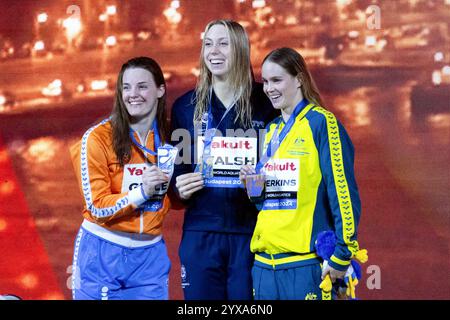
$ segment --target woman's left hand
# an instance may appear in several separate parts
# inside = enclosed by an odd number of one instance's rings
[[[333,284],[336,280],[337,279],[343,279],[346,273],[346,271],[340,271],[335,269],[329,265],[328,264],[323,268],[322,273],[322,281],[324,278],[328,273]]]

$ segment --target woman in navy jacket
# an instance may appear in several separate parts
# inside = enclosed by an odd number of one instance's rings
[[[215,300],[252,299],[251,267],[254,258],[249,249],[250,238],[255,226],[257,210],[250,202],[239,180],[239,171],[242,164],[256,163],[258,155],[258,132],[277,115],[262,90],[262,85],[254,83],[250,60],[250,49],[248,37],[243,27],[234,21],[223,20],[209,22],[205,30],[200,57],[200,74],[196,88],[186,93],[175,101],[172,111],[172,141],[180,151],[179,158],[182,162],[175,166],[176,189],[179,196],[186,206],[183,228],[183,234],[179,250],[182,282],[185,299],[211,299]]]

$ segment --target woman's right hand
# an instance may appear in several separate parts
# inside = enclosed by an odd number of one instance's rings
[[[144,172],[142,177],[143,185],[143,189],[146,195],[148,196],[152,196],[156,191],[156,186],[160,185],[169,181],[169,177],[163,172],[155,165],[153,165],[144,170]]]
[[[257,174],[256,173],[256,172],[252,165],[243,165],[240,170],[239,177],[241,181],[241,183],[245,183],[245,179],[247,175]]]
[[[186,200],[190,198],[192,194],[200,190],[204,187],[204,180],[201,172],[195,172],[193,173],[189,173],[181,175],[176,178],[176,188],[178,189],[179,195],[181,199]]]

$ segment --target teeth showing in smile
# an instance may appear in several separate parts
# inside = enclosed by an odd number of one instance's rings
[[[214,59],[213,59],[209,61],[213,64],[220,64],[224,62],[224,60]]]
[[[130,101],[128,102],[132,105],[137,105],[142,103],[144,101]]]
[[[281,95],[274,95],[272,96],[269,97],[274,100],[279,98]]]

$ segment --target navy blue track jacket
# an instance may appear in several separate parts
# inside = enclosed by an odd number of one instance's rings
[[[191,231],[205,231],[252,234],[255,226],[258,211],[254,205],[249,201],[245,189],[239,188],[216,188],[206,187],[193,194],[191,198],[185,202],[186,207],[183,229]],[[194,154],[194,139],[195,139],[193,118],[195,106],[194,99],[195,91],[191,90],[177,99],[174,103],[171,114],[172,131],[182,128],[189,131],[191,139],[190,143],[191,149],[191,162],[187,164],[176,164],[171,186],[175,185],[176,177],[182,174],[194,172],[195,167]],[[252,90],[251,101],[253,110],[252,119],[252,127],[256,130],[264,129],[266,125],[279,115],[279,111],[274,109],[262,89],[262,84],[255,83]],[[217,129],[225,136],[227,129],[248,129],[241,126],[239,120],[234,121],[236,117],[235,107],[226,116]],[[212,108],[213,122],[214,128],[227,110],[213,92],[212,97]],[[175,147],[181,141],[171,141]],[[179,156],[183,155],[182,149]],[[257,143],[262,144],[263,140]]]

